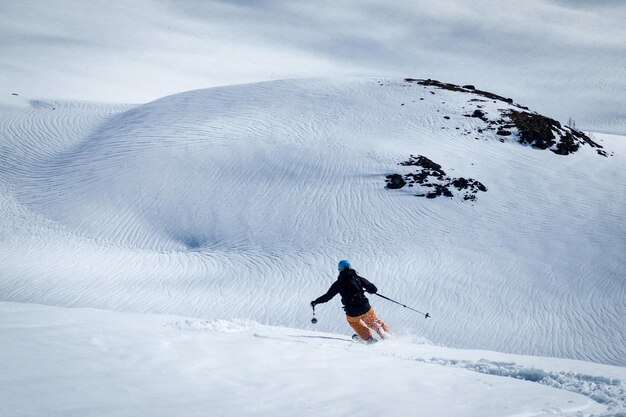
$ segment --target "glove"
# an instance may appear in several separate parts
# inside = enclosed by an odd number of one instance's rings
[[[317,304],[315,301],[312,301],[310,304],[313,309]]]

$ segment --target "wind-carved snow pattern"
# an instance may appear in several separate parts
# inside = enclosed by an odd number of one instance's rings
[[[458,178],[452,178],[447,175],[440,165],[421,155],[416,156],[411,155],[409,160],[400,163],[401,166],[412,166],[418,168],[416,172],[411,172],[403,175],[397,174],[392,174],[387,176],[387,187],[391,189],[396,189],[401,188],[408,183],[408,187],[413,187],[416,185],[421,188],[416,196],[432,199],[439,196],[454,197],[454,190],[463,195],[463,201],[471,200],[475,201],[478,192],[486,192],[487,188],[480,182],[471,178],[460,177]]]
[[[623,340],[625,246],[624,233],[626,199],[625,144],[621,137],[599,134],[594,140],[615,152],[614,158],[601,158],[586,144],[571,157],[561,157],[510,141],[505,143],[477,117],[463,117],[477,110],[496,115],[499,108],[521,109],[500,100],[397,80],[372,79],[279,81],[186,92],[141,105],[112,105],[48,101],[1,112],[0,123],[0,299],[7,301],[140,312],[161,312],[179,316],[228,319],[247,318],[269,324],[301,328],[309,324],[307,301],[324,292],[335,277],[337,256],[346,256],[387,295],[437,313],[437,322],[416,323],[410,312],[376,300],[377,312],[396,329],[407,328],[436,343],[449,346],[578,359],[624,365]],[[397,166],[412,153],[423,155],[440,165],[450,177],[474,178],[489,188],[488,193],[477,192],[477,204],[457,204],[456,199],[442,198],[419,202],[407,186],[401,192],[384,189],[384,174],[415,172],[416,166]],[[338,299],[320,311],[324,331],[347,332]]]
[[[626,391],[622,380],[572,372],[571,371],[553,372],[535,368],[522,366],[512,362],[502,362],[483,359],[477,361],[436,358],[430,359],[415,359],[420,362],[431,363],[446,366],[452,366],[470,370],[485,374],[508,377],[534,382],[552,387],[566,390],[584,395],[599,403],[607,406],[609,411],[616,408],[626,408]]]

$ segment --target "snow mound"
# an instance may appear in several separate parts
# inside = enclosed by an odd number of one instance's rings
[[[624,364],[622,313],[626,308],[625,264],[626,146],[622,137],[592,135],[610,157],[601,157],[589,143],[567,157],[519,143],[521,136],[501,136],[479,117],[470,117],[477,109],[490,116],[521,109],[514,103],[397,79],[312,80],[279,81],[185,92],[139,106],[112,106],[93,103],[33,102],[31,108],[7,110],[0,117],[0,251],[0,300],[129,311],[176,314],[211,319],[252,319],[261,323],[307,328],[310,300],[323,293],[334,278],[336,260],[347,258],[386,295],[432,314],[426,322],[405,309],[376,299],[375,309],[397,332],[408,331],[439,344]],[[417,199],[419,186],[386,189],[386,176],[414,168],[398,165],[419,154],[445,167],[446,179],[474,179],[487,189],[468,201],[462,196]],[[319,310],[320,330],[348,332],[336,300]]]

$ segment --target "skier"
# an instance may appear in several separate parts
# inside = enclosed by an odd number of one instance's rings
[[[389,332],[387,325],[381,320],[376,315],[368,300],[364,294],[365,291],[372,294],[377,292],[376,286],[364,278],[359,276],[351,266],[350,262],[346,260],[341,260],[338,264],[339,275],[337,281],[332,284],[328,292],[310,303],[313,308],[318,304],[325,303],[332,299],[337,293],[341,294],[341,299],[348,323],[356,332],[360,338],[366,342],[372,343],[377,341],[372,335],[371,330],[375,331],[383,340]]]

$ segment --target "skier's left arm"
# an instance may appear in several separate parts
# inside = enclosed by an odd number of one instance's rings
[[[330,300],[339,293],[339,286],[338,282],[336,282],[329,288],[328,292],[310,303],[313,308],[315,305],[328,302]]]
[[[373,294],[377,293],[377,288],[374,284],[370,282],[366,279],[362,277],[360,277],[362,285],[363,288],[369,293]]]

